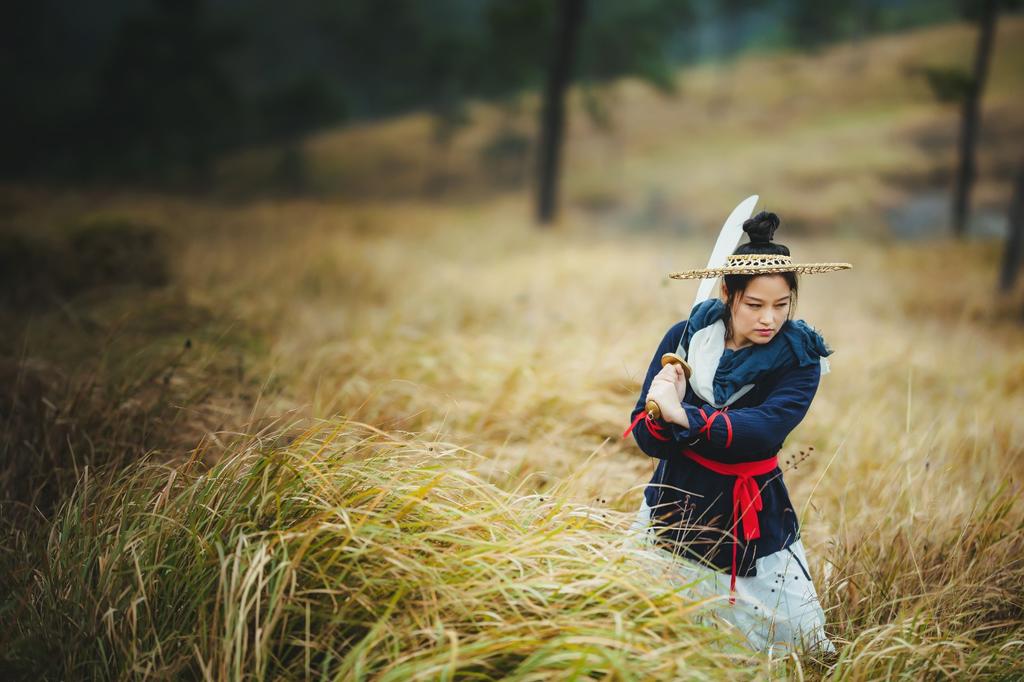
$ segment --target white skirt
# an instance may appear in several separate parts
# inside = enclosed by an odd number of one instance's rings
[[[824,632],[824,614],[808,571],[806,555],[800,539],[774,554],[756,558],[756,576],[736,577],[735,604],[729,604],[730,588],[730,575],[701,565],[654,546],[649,507],[644,498],[630,531],[641,546],[651,550],[651,572],[675,586],[692,586],[699,598],[723,596],[712,609],[713,613],[742,632],[751,649],[776,656],[795,651],[835,652],[835,648]]]

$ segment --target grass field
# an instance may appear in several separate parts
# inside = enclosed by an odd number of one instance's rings
[[[1000,299],[994,294],[1001,244],[992,239],[897,241],[884,227],[888,212],[949,180],[957,112],[939,107],[907,68],[966,60],[973,40],[966,26],[950,26],[836,48],[817,58],[777,54],[683,72],[679,99],[665,100],[628,81],[613,89],[616,129],[606,134],[575,117],[568,152],[564,218],[553,231],[536,230],[524,192],[490,177],[479,156],[497,129],[528,125],[531,103],[513,115],[480,105],[438,167],[428,119],[416,116],[317,135],[306,142],[311,190],[301,197],[254,198],[276,150],[255,150],[224,163],[222,191],[201,199],[113,190],[6,187],[0,201],[7,235],[32,234],[22,259],[70,272],[85,256],[60,245],[110,220],[154,228],[167,238],[167,281],[100,281],[71,296],[42,274],[31,281],[43,295],[3,308],[3,525],[2,673],[16,678],[266,678],[489,679],[1012,678],[1024,676],[1024,419],[1024,290]],[[697,285],[666,279],[670,270],[702,265],[723,216],[750,191],[784,218],[777,236],[802,261],[851,261],[852,271],[803,277],[797,311],[837,350],[809,413],[780,453],[839,659],[756,658],[701,616],[708,605],[651,574],[649,561],[623,538],[655,463],[621,436],[657,341],[688,309]],[[1024,131],[1013,115],[1022,105],[1023,20],[1008,18],[1001,25],[986,108],[977,206],[1004,207]],[[449,187],[440,199],[429,196],[440,172]]]

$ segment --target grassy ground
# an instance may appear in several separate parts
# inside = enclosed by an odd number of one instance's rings
[[[4,307],[4,476],[1,639],[8,676],[70,678],[318,676],[649,679],[809,677],[1020,677],[1024,631],[1024,511],[1018,501],[1024,465],[1022,290],[1002,300],[993,295],[1000,244],[984,240],[895,243],[880,227],[889,208],[948,176],[954,114],[931,103],[921,84],[896,67],[958,59],[969,52],[970,32],[956,25],[834,50],[816,61],[790,55],[683,73],[681,100],[660,101],[632,84],[620,85],[614,136],[573,121],[565,220],[548,233],[530,226],[528,202],[474,165],[503,114],[485,108],[444,159],[444,174],[475,201],[453,204],[420,197],[437,167],[401,156],[429,153],[429,126],[418,117],[317,137],[307,143],[318,195],[270,201],[7,188],[1,202],[9,234],[33,233],[33,259],[80,265],[84,255],[61,247],[100,215],[169,235],[167,281],[99,281],[71,296],[57,279],[34,282],[47,295]],[[702,263],[723,215],[751,188],[784,217],[778,236],[800,259],[853,262],[852,271],[803,278],[798,311],[837,349],[807,418],[788,439],[781,457],[839,659],[753,657],[709,622],[689,591],[650,574],[649,562],[622,540],[654,463],[621,436],[657,340],[688,310],[697,285],[666,279],[666,272]],[[979,194],[981,206],[1007,198],[1006,160],[1021,132],[1005,114],[1021,103],[1019,21],[1006,21],[998,37]],[[241,159],[252,187],[263,151]],[[770,174],[748,159],[772,158]],[[386,197],[353,199],[367,187]]]

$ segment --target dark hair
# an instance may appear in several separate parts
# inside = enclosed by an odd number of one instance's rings
[[[791,255],[789,249],[785,245],[773,242],[772,239],[780,224],[780,218],[774,213],[763,211],[744,222],[742,228],[748,234],[750,241],[740,245],[734,250],[734,255],[754,254]],[[737,297],[743,293],[751,280],[762,275],[735,274],[722,276],[727,290],[726,308],[724,320],[727,340],[732,338],[731,312],[732,306]],[[791,319],[796,304],[798,291],[798,278],[795,272],[772,273],[781,275],[789,286],[791,293],[791,302],[787,319]]]

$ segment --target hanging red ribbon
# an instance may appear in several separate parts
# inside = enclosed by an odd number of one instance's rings
[[[735,591],[737,568],[737,550],[740,539],[738,531],[742,525],[743,541],[750,541],[760,537],[760,530],[758,513],[763,507],[760,489],[753,477],[770,473],[779,465],[776,455],[767,459],[729,464],[706,458],[689,449],[684,449],[683,454],[704,467],[717,473],[736,477],[733,488],[733,509],[732,530],[733,540],[730,591],[730,604],[735,603]]]
[[[671,440],[669,436],[663,435],[665,427],[650,418],[650,415],[643,409],[636,417],[628,428],[624,432],[621,438],[626,438],[635,427],[641,419],[645,420],[645,423],[651,435],[655,438],[662,441],[666,441]]]

